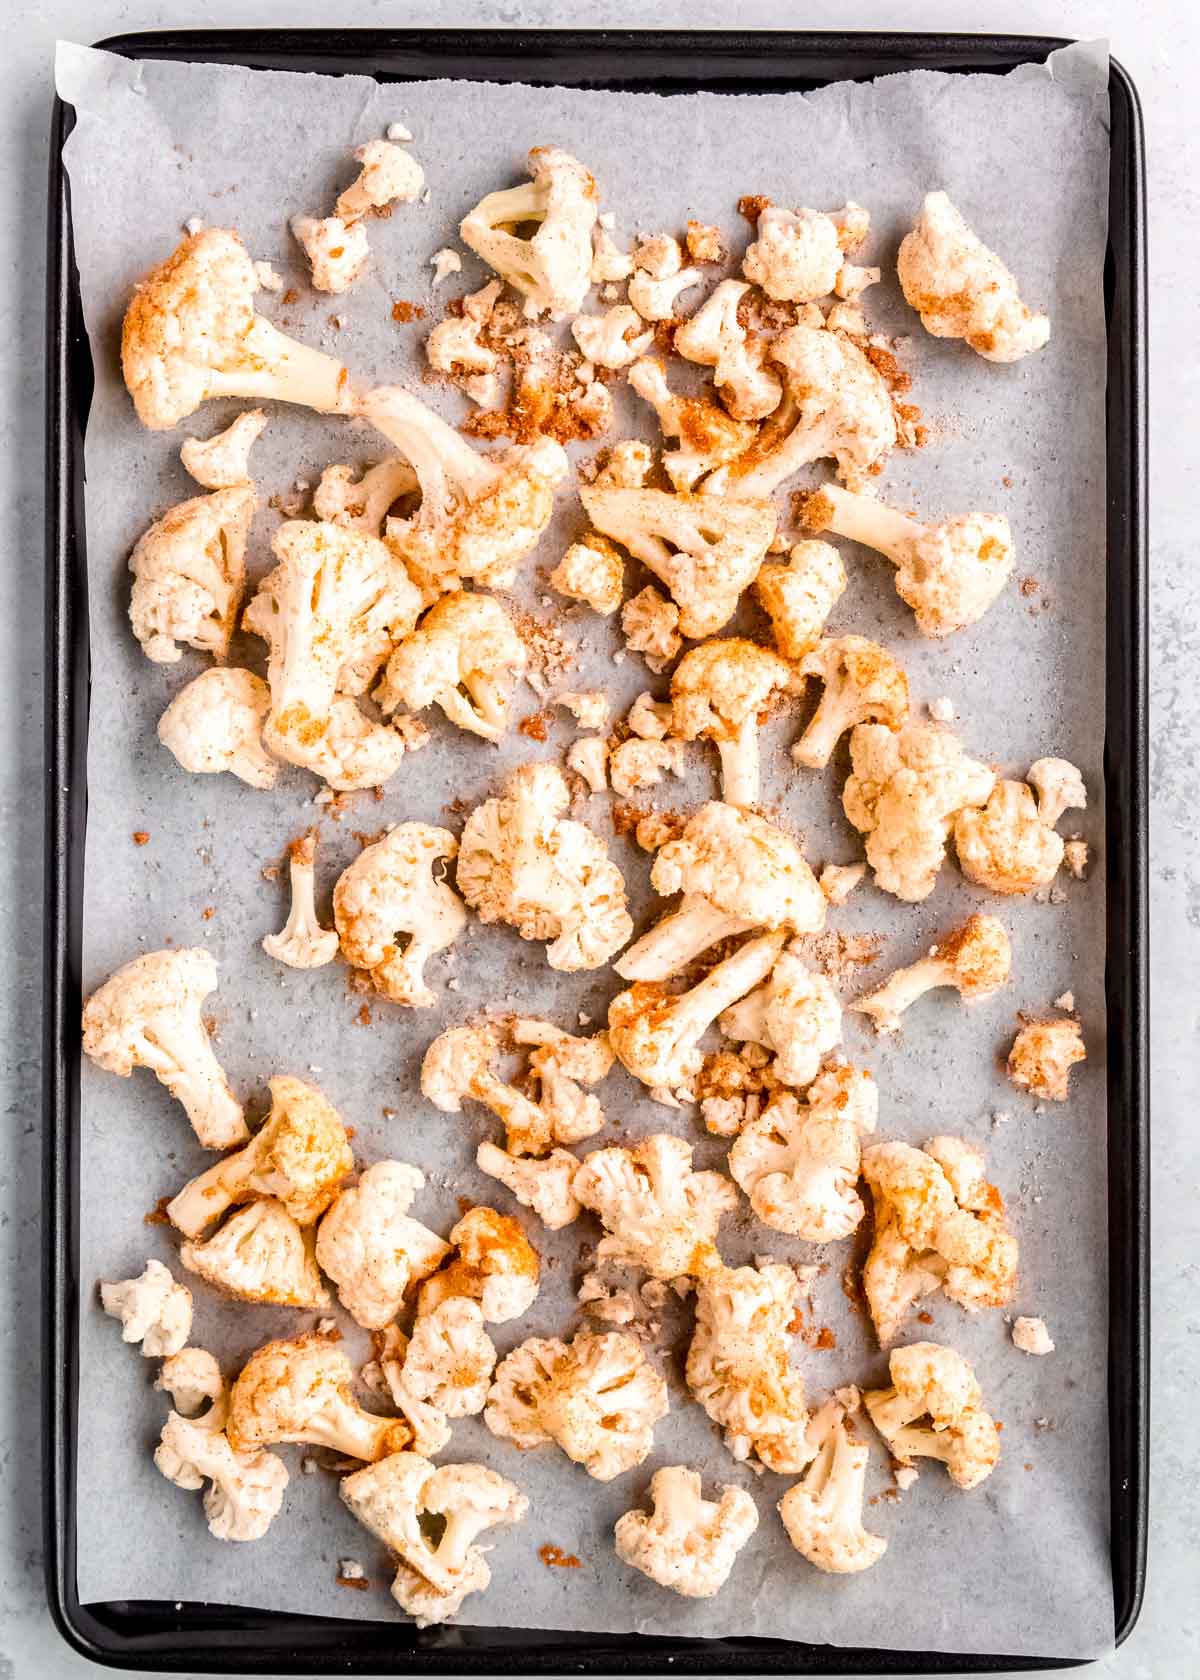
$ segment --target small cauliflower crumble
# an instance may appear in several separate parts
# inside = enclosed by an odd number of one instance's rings
[[[449,247],[444,247],[435,252],[430,261],[434,274],[432,283],[436,288],[452,274],[461,272],[462,262],[457,252]]]
[[[1016,1318],[1012,1328],[1012,1341],[1016,1347],[1027,1354],[1039,1356],[1046,1355],[1054,1351],[1056,1345],[1051,1338],[1044,1320],[1039,1317],[1023,1317]]]
[[[385,132],[385,136],[389,141],[402,142],[410,142],[414,139],[414,135],[403,122],[395,121],[389,124]]]
[[[957,714],[953,703],[947,696],[940,696],[928,702],[927,709],[931,718],[940,723],[949,724],[955,721]]]
[[[1075,999],[1073,991],[1067,990],[1053,1000],[1053,1006],[1068,1013],[1073,1013],[1075,1009]]]

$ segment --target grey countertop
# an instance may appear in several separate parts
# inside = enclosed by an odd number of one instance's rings
[[[1149,1588],[1140,1624],[1125,1646],[1096,1665],[1096,1672],[1123,1680],[1200,1677],[1200,1525],[1195,1494],[1200,1454],[1193,1418],[1200,1377],[1200,1170],[1195,1113],[1200,982],[1200,866],[1194,838],[1200,801],[1200,566],[1194,549],[1195,440],[1200,433],[1200,296],[1190,267],[1200,256],[1195,180],[1200,157],[1193,93],[1200,77],[1200,13],[1190,0],[977,0],[967,9],[957,0],[810,1],[801,15],[780,0],[739,0],[737,26],[930,30],[970,28],[1107,38],[1140,89],[1148,131],[1151,227],[1152,853],[1154,1196],[1154,1430]],[[39,1489],[37,1328],[40,1314],[40,918],[29,909],[41,899],[42,361],[46,152],[55,36],[86,42],[119,32],[169,26],[492,24],[726,27],[732,21],[726,0],[662,0],[653,8],[626,0],[464,0],[400,8],[383,0],[208,0],[202,10],[178,0],[4,1],[5,96],[0,102],[0,175],[7,201],[0,222],[0,500],[7,558],[0,571],[0,667],[9,673],[0,693],[0,807],[3,823],[0,947],[11,954],[0,975],[4,1127],[0,1134],[0,1645],[0,1680],[61,1680],[88,1667],[61,1644],[43,1600]]]

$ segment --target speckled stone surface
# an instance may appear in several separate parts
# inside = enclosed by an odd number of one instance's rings
[[[1108,38],[1140,89],[1148,129],[1152,295],[1152,836],[1154,1195],[1154,1443],[1149,1588],[1141,1622],[1125,1646],[1093,1670],[1118,1680],[1190,1680],[1200,1674],[1200,1528],[1195,1490],[1200,1454],[1193,1418],[1200,1381],[1200,1137],[1194,1116],[1200,995],[1200,868],[1194,839],[1200,796],[1200,574],[1194,538],[1195,441],[1200,425],[1200,308],[1191,267],[1200,257],[1195,180],[1200,161],[1193,93],[1200,71],[1200,13],[1189,0],[981,0],[966,10],[959,1],[811,0],[801,13],[777,0],[741,0],[735,14],[739,27],[986,29]],[[88,1667],[61,1643],[43,1602],[38,1455],[40,921],[34,909],[41,897],[42,355],[46,148],[55,35],[85,42],[128,30],[197,24],[200,9],[181,0],[4,1],[5,98],[0,101],[0,175],[7,191],[0,223],[0,494],[4,561],[0,569],[0,811],[3,816],[0,1001],[4,1124],[0,1135],[0,1680],[61,1680]],[[617,0],[504,0],[401,7],[378,0],[256,0],[206,0],[206,26],[424,24],[729,26],[726,0],[659,0],[654,7]]]

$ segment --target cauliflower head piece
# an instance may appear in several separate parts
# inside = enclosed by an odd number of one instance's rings
[[[436,1309],[444,1301],[460,1298],[478,1302],[485,1323],[502,1323],[516,1319],[529,1310],[537,1296],[540,1277],[540,1258],[517,1220],[483,1205],[471,1208],[451,1230],[449,1239],[455,1254],[452,1262],[427,1279],[420,1291],[418,1311],[423,1315]]]
[[[1029,770],[1030,781],[1041,780],[1036,792],[1026,782],[998,780],[984,808],[961,811],[955,819],[954,840],[960,868],[968,880],[1002,895],[1027,894],[1052,882],[1063,861],[1065,844],[1053,825],[1068,807],[1086,808],[1086,792],[1079,771],[1065,760],[1043,759]]]
[[[636,1507],[620,1516],[614,1530],[616,1549],[622,1561],[685,1598],[711,1598],[727,1583],[739,1553],[758,1527],[757,1507],[749,1494],[733,1486],[722,1487],[719,1501],[704,1500],[700,1474],[682,1465],[660,1468],[651,1479],[649,1494],[653,1511],[648,1515]]]
[[[246,545],[258,495],[253,485],[243,484],[176,504],[142,534],[130,555],[129,569],[134,578],[128,614],[135,635],[147,657],[157,663],[175,663],[182,657],[181,643],[224,661],[227,656],[244,586]]]
[[[458,842],[448,830],[415,821],[397,825],[380,840],[368,845],[340,876],[333,894],[334,920],[342,952],[350,964],[367,975],[378,992],[391,1001],[412,1008],[433,1007],[438,1001],[423,973],[430,958],[451,945],[464,930],[468,918],[462,902],[439,870],[458,853]]]
[[[720,760],[724,802],[745,807],[757,803],[760,790],[760,758],[758,736],[760,718],[777,694],[793,693],[798,685],[797,673],[775,652],[740,637],[709,640],[687,652],[671,677],[672,731],[683,740],[708,739],[717,747]]]
[[[825,768],[844,733],[866,722],[882,723],[895,731],[907,720],[909,709],[908,679],[900,665],[885,648],[859,635],[822,639],[798,662],[801,676],[818,678],[824,687],[816,711],[791,751],[793,763],[808,768]]]
[[[776,649],[786,659],[797,662],[818,647],[826,621],[847,587],[847,572],[837,549],[825,541],[807,540],[793,545],[786,561],[770,561],[763,564],[754,583],[754,593],[771,620]]]
[[[599,210],[598,188],[592,174],[574,157],[557,147],[534,147],[529,154],[530,183],[488,194],[460,223],[459,233],[464,243],[525,297],[525,313],[533,318],[547,313],[553,321],[578,313],[591,286],[592,236]],[[533,224],[537,229],[527,238],[519,231]]]
[[[772,1053],[771,1072],[777,1082],[795,1088],[807,1087],[816,1079],[823,1057],[840,1042],[842,1021],[840,1000],[826,976],[808,969],[798,952],[788,947],[777,958],[768,980],[720,1016],[720,1030],[728,1037]]]
[[[527,651],[503,605],[493,596],[455,591],[443,595],[426,613],[416,628],[395,648],[374,697],[386,715],[400,707],[415,713],[436,703],[455,726],[497,743],[506,732],[513,692],[528,663]]]
[[[173,1484],[186,1490],[198,1490],[209,1482],[202,1502],[210,1533],[216,1539],[242,1543],[262,1538],[280,1509],[290,1475],[280,1457],[263,1449],[236,1451],[224,1431],[226,1404],[220,1397],[201,1418],[189,1418],[173,1410],[164,1426],[154,1454],[155,1467]]]
[[[943,986],[954,988],[968,1005],[991,997],[1007,982],[1011,969],[1011,947],[1007,931],[995,917],[977,914],[934,944],[926,958],[893,973],[884,985],[856,1000],[850,1007],[870,1017],[881,1035],[900,1031],[902,1013],[925,992]]]
[[[580,1205],[573,1192],[573,1180],[579,1165],[578,1158],[565,1149],[556,1148],[543,1158],[522,1157],[506,1152],[490,1141],[485,1141],[478,1146],[476,1163],[480,1170],[504,1184],[520,1204],[531,1209],[549,1231],[561,1229],[579,1217]]]
[[[269,685],[251,671],[230,667],[215,667],[205,671],[186,685],[164,711],[157,726],[158,739],[168,748],[182,768],[196,775],[229,771],[249,786],[267,790],[275,785],[279,766],[263,746],[262,733],[270,707]]]
[[[942,1461],[955,1485],[966,1490],[978,1485],[992,1472],[1000,1456],[1000,1434],[990,1414],[984,1409],[981,1391],[970,1364],[954,1350],[929,1341],[894,1349],[889,1358],[891,1387],[864,1392],[863,1404],[894,1459],[904,1466],[911,1466],[914,1458],[927,1457]]]
[[[371,1463],[403,1449],[412,1437],[408,1421],[372,1415],[358,1406],[352,1395],[354,1372],[348,1356],[331,1342],[315,1334],[267,1343],[250,1356],[231,1389],[226,1433],[235,1451],[251,1451],[257,1447],[289,1442],[319,1446]]]
[[[265,1197],[236,1210],[208,1241],[186,1241],[180,1249],[181,1264],[220,1292],[235,1300],[313,1310],[327,1309],[332,1300],[321,1279],[315,1255],[312,1231],[301,1227],[280,1202]]]
[[[866,1443],[851,1440],[844,1417],[839,1418],[827,1435],[810,1467],[779,1503],[778,1510],[794,1548],[818,1569],[830,1573],[858,1573],[876,1564],[886,1549],[887,1541],[866,1531],[863,1522],[865,1475],[871,1451]]]
[[[719,1172],[692,1170],[692,1146],[680,1137],[657,1133],[630,1147],[608,1147],[587,1154],[571,1185],[576,1200],[599,1217],[607,1233],[596,1250],[598,1260],[641,1267],[653,1278],[667,1280],[679,1276],[698,1276],[719,1260],[716,1243],[719,1221],[738,1203],[735,1189]]]
[[[105,1313],[121,1321],[123,1342],[141,1345],[142,1355],[152,1358],[169,1358],[181,1352],[191,1332],[193,1303],[190,1291],[174,1279],[168,1268],[156,1259],[149,1259],[141,1276],[117,1282],[101,1282],[100,1299]]]
[[[361,1174],[357,1184],[342,1191],[321,1220],[316,1237],[316,1259],[337,1288],[340,1303],[357,1323],[370,1330],[382,1329],[401,1311],[410,1288],[429,1276],[450,1255],[451,1246],[409,1214],[409,1208],[426,1181],[418,1168],[395,1160],[377,1162]]]
[[[1076,1019],[1051,1018],[1024,1022],[1017,1034],[1009,1051],[1007,1070],[1010,1081],[1039,1100],[1066,1101],[1069,1094],[1070,1068],[1086,1059],[1086,1049],[1080,1025]]]

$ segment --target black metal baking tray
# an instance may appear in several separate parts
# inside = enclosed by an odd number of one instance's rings
[[[712,1640],[450,1627],[417,1633],[411,1626],[277,1614],[204,1603],[128,1601],[81,1605],[75,1587],[75,1469],[78,1312],[78,1172],[80,968],[89,676],[82,445],[93,384],[73,256],[68,184],[60,156],[74,114],[55,101],[49,187],[47,485],[47,831],[45,1021],[45,1558],[49,1605],[60,1631],[74,1650],[102,1665],[160,1672],[430,1674],[594,1673],[813,1674],[1001,1672],[1078,1666],[1069,1660],[840,1648],[747,1638]],[[1108,676],[1105,763],[1106,770],[1111,1553],[1117,1643],[1136,1624],[1144,1589],[1147,1524],[1148,1329],[1147,808],[1146,301],[1144,143],[1138,96],[1123,68],[1112,63],[1110,225],[1105,277],[1108,330],[1107,461]],[[375,76],[387,80],[452,77],[672,92],[800,90],[911,69],[1003,73],[1067,43],[1057,38],[983,35],[485,30],[163,31],[121,36],[98,44],[129,56]]]

